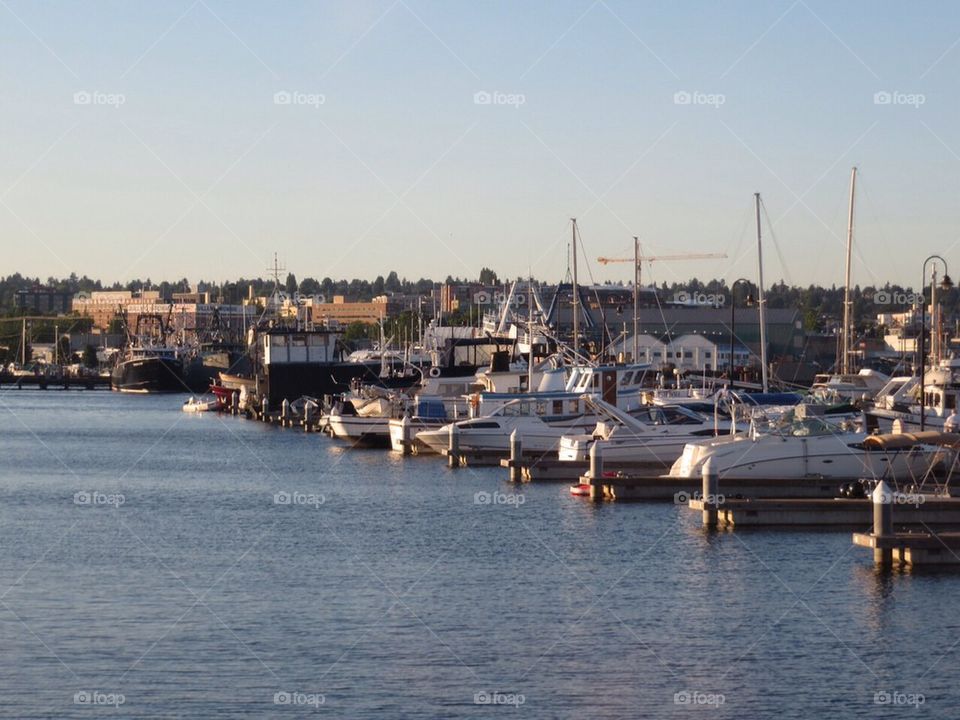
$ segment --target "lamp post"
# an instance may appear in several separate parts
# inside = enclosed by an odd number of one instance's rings
[[[736,286],[741,283],[746,283],[749,287],[750,281],[744,278],[740,278],[733,282],[730,289],[731,293],[731,317],[730,332],[731,330],[730,345],[729,370],[731,388],[733,387],[734,371],[734,353],[735,331],[735,294]],[[748,294],[746,301],[748,306],[752,305],[753,301],[752,295]]]
[[[921,297],[921,318],[919,358],[920,368],[920,429],[922,432],[925,428],[925,335],[926,331],[925,324],[925,300]],[[927,262],[937,259],[944,265],[944,275],[940,283],[941,288],[946,291],[954,285],[947,272],[947,263],[940,255],[932,255],[924,260],[922,271],[921,296],[923,292],[925,284]],[[936,310],[936,269],[934,265],[931,283],[931,294],[932,332],[936,332],[935,324]],[[933,345],[933,338],[931,344]]]

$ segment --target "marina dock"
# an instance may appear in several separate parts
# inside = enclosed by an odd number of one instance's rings
[[[23,389],[23,388],[56,389],[68,390],[73,389],[87,390],[104,389],[110,390],[111,382],[110,377],[97,375],[93,376],[75,377],[62,376],[58,377],[51,377],[40,375],[15,375],[8,373],[0,373],[0,387]]]

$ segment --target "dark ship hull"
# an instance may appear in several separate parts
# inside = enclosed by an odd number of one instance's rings
[[[188,390],[184,383],[182,363],[178,359],[163,357],[147,357],[131,359],[121,362],[113,371],[111,378],[111,390],[127,393],[164,393],[187,392]]]
[[[336,395],[349,391],[354,383],[360,383],[401,389],[410,387],[420,380],[420,374],[401,375],[402,365],[396,364],[390,377],[381,378],[382,367],[379,361],[369,363],[340,361],[328,363],[294,363],[274,364],[267,367],[265,374],[268,402],[275,407],[285,399],[292,401],[304,395],[317,398]]]

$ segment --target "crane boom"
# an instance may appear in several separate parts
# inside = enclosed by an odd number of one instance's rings
[[[642,262],[687,260],[708,259],[720,259],[728,257],[725,253],[691,253],[689,254],[651,256],[640,256],[638,261]],[[600,257],[596,260],[602,264],[626,262],[635,262],[636,259],[632,257],[626,258],[614,258]]]

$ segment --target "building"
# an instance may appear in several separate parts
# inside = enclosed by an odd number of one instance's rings
[[[19,310],[39,314],[65,314],[71,311],[73,295],[69,292],[59,291],[45,286],[34,286],[33,288],[17,290],[14,296],[14,307]]]
[[[111,321],[119,315],[128,314],[128,309],[135,306],[138,313],[147,312],[161,312],[165,310],[167,305],[160,297],[159,291],[144,290],[137,293],[130,291],[96,291],[89,293],[80,292],[72,298],[72,308],[73,312],[93,319],[93,326],[102,330],[108,330]]]
[[[648,334],[640,334],[638,338],[638,361],[649,363],[656,368],[670,364],[682,372],[725,371],[728,366],[730,353],[729,336],[724,339],[711,338],[697,334],[687,334],[676,337],[658,337]],[[740,368],[759,363],[759,358],[746,346],[737,341],[734,346],[734,366]],[[632,360],[633,350],[633,336],[629,336],[615,343],[613,347],[614,353],[628,360]]]
[[[344,296],[333,296],[333,302],[316,302],[313,298],[304,302],[304,307],[308,308],[311,321],[317,324],[333,322],[341,324],[348,324],[354,322],[359,322],[367,324],[374,324],[399,313],[402,309],[399,303],[389,296],[384,295],[373,298],[371,302],[346,302]]]

